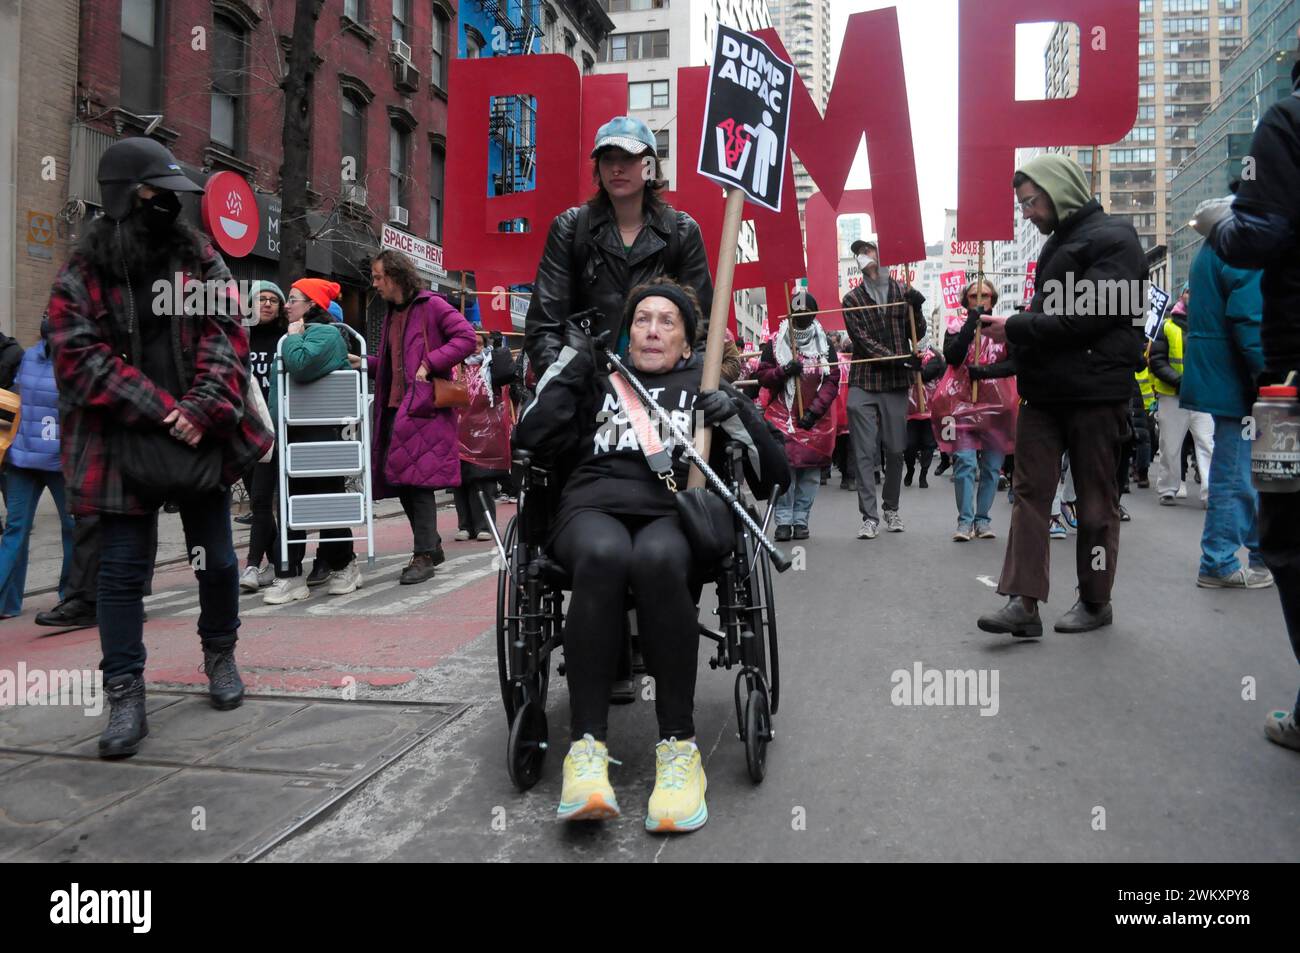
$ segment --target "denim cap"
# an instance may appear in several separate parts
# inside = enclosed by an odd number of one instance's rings
[[[618,116],[601,126],[597,133],[595,145],[590,158],[595,158],[604,148],[615,147],[635,156],[647,151],[656,152],[657,148],[656,140],[645,122],[634,117]]]

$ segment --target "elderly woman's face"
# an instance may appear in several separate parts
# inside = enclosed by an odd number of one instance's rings
[[[666,297],[648,296],[639,302],[633,315],[629,350],[633,365],[639,371],[650,373],[661,373],[672,369],[689,351],[686,335],[686,324],[677,306]]]

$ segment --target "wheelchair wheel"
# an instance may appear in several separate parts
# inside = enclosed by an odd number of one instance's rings
[[[760,550],[759,555],[760,594],[763,600],[762,623],[763,638],[766,644],[768,669],[767,673],[771,713],[776,714],[779,708],[780,690],[778,645],[775,607],[772,584],[772,569],[770,557],[765,551]]]
[[[765,776],[765,770],[767,746],[772,737],[770,713],[766,696],[761,690],[755,689],[750,692],[745,709],[745,726],[744,737],[747,767],[752,780],[756,783],[761,783]]]
[[[540,777],[543,763],[548,747],[548,729],[547,720],[541,703],[529,701],[520,706],[513,719],[508,739],[507,756],[507,765],[510,778],[520,791],[526,791],[536,784]]]
[[[507,612],[513,601],[512,591],[515,587],[508,568],[504,566],[498,572],[497,600],[496,609],[497,653],[499,684],[508,724],[513,724],[517,707],[510,681],[510,674],[508,666],[510,635]],[[504,551],[514,560],[514,542],[517,529],[517,517],[511,516],[502,539]]]

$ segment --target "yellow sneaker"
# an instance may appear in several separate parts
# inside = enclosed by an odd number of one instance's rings
[[[573,742],[563,764],[563,784],[560,804],[556,813],[560,820],[603,820],[620,816],[620,809],[608,777],[608,763],[622,764],[610,757],[606,744],[595,740],[591,734],[585,734],[581,740]]]
[[[650,832],[689,832],[703,826],[708,817],[704,796],[708,787],[699,750],[694,742],[679,742],[674,738],[656,744],[657,769],[655,786],[650,797],[645,825]]]

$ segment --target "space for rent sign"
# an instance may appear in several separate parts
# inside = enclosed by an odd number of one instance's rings
[[[752,201],[776,212],[780,211],[789,127],[794,66],[778,57],[765,43],[746,33],[719,25],[703,125],[698,173],[731,188],[741,188]]]

